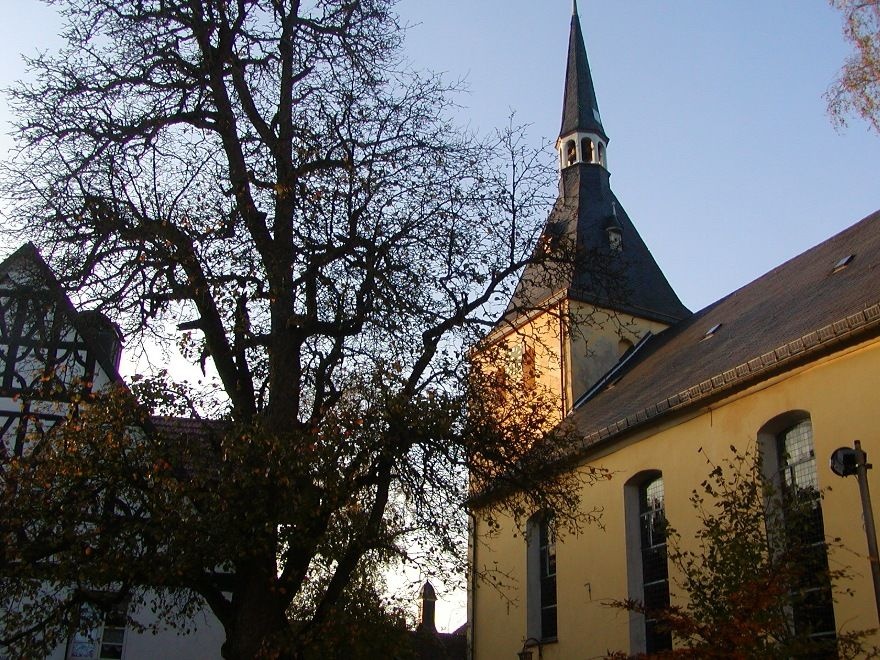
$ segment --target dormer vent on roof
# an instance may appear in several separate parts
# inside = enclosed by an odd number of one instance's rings
[[[717,323],[707,330],[703,337],[702,336],[701,341],[704,341],[713,337],[723,325],[722,323]]]
[[[623,238],[623,229],[618,218],[616,201],[612,201],[612,209],[605,226],[605,230],[608,237],[609,247],[612,252],[621,252],[623,249],[622,236]]]
[[[837,261],[831,271],[831,275],[832,274],[836,273],[846,268],[854,258],[855,254],[850,254],[843,257]]]

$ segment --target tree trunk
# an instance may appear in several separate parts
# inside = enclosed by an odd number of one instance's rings
[[[288,637],[289,626],[285,612],[287,603],[275,590],[275,573],[252,568],[238,571],[236,588],[233,598],[233,611],[229,620],[225,625],[226,640],[222,648],[222,656],[227,660],[253,660],[259,658],[269,658],[280,660],[292,659],[296,655],[289,649],[285,648]]]

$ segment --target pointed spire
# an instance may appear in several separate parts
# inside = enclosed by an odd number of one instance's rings
[[[539,255],[560,245],[572,250],[577,259],[572,269],[554,268],[553,259],[548,263],[533,263],[526,266],[503,318],[505,322],[522,317],[522,310],[536,310],[562,291],[569,298],[669,325],[690,315],[671,287],[633,224],[611,189],[606,156],[607,137],[602,126],[577,11],[577,1],[573,0],[562,129],[556,144],[560,160],[560,193],[547,221],[538,249]]]
[[[588,61],[579,19],[576,0],[573,0],[573,12],[571,22],[563,106],[562,124],[560,138],[576,131],[595,132],[607,140],[600,118],[596,96]]]

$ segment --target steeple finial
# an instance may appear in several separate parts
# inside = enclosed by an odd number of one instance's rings
[[[579,131],[595,133],[607,139],[602,125],[579,19],[576,0],[573,0],[573,11],[568,50],[562,121],[560,137]]]
[[[572,15],[575,17],[579,16],[578,15],[577,0],[573,0],[572,9]]]

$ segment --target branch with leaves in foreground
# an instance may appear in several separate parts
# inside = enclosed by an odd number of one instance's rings
[[[648,658],[760,658],[831,657],[848,658],[875,657],[879,649],[867,646],[866,640],[874,630],[837,631],[836,637],[814,635],[810,623],[821,619],[820,609],[831,606],[831,599],[849,596],[846,584],[852,573],[846,568],[830,569],[825,552],[840,548],[839,539],[828,539],[818,545],[805,537],[803,530],[814,526],[820,494],[814,490],[795,487],[796,493],[772,486],[763,479],[761,454],[755,450],[743,452],[731,445],[730,456],[716,464],[706,455],[710,470],[708,477],[693,491],[690,500],[700,525],[692,542],[684,542],[674,527],[666,523],[669,570],[683,604],[648,612],[642,603],[631,599],[613,602],[611,606],[653,618],[657,627],[673,633],[674,650],[636,656]],[[616,653],[608,657],[625,659],[628,654]]]

